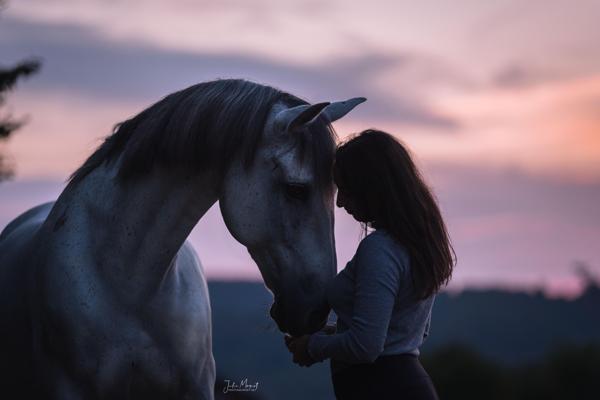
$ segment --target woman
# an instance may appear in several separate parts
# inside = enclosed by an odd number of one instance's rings
[[[365,234],[368,227],[374,230],[361,241],[354,257],[329,285],[327,292],[329,303],[338,316],[336,334],[327,330],[295,338],[286,336],[285,341],[294,356],[294,362],[304,366],[330,358],[333,387],[337,399],[438,399],[433,384],[418,359],[419,348],[428,334],[434,296],[450,279],[454,264],[454,254],[445,225],[435,200],[404,146],[387,133],[375,130],[366,130],[337,148],[333,175],[338,189],[337,206],[342,207],[364,226]]]

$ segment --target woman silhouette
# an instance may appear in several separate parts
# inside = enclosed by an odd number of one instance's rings
[[[305,366],[330,358],[333,387],[337,399],[438,399],[430,377],[419,362],[419,348],[428,334],[434,296],[450,279],[455,261],[455,255],[441,214],[434,198],[404,146],[387,133],[375,130],[366,130],[339,146],[336,153],[333,175],[338,189],[337,206],[343,208],[367,229],[372,227],[372,232],[361,241],[353,258],[330,283],[327,290],[328,301],[338,317],[335,334],[329,328],[310,335],[298,337],[285,336],[285,341],[297,364]]]

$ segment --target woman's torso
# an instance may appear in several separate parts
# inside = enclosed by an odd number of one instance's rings
[[[428,334],[432,310],[435,294],[423,300],[414,299],[409,255],[405,248],[391,237],[385,230],[379,229],[370,233],[364,240],[368,240],[372,243],[376,241],[378,245],[372,247],[378,251],[383,248],[389,256],[387,265],[376,267],[387,268],[398,268],[400,280],[397,284],[397,293],[388,328],[383,351],[380,356],[396,354],[410,354],[419,355],[419,348]],[[357,265],[354,257],[338,275],[333,279],[328,288],[327,293],[328,300],[337,317],[337,332],[341,333],[349,329],[352,322],[357,276],[356,271]],[[339,360],[332,359],[331,366],[334,373],[350,365]]]

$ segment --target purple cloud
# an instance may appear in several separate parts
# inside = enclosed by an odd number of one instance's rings
[[[363,96],[370,99],[354,116],[359,119],[395,122],[426,126],[443,130],[452,130],[458,127],[458,121],[437,112],[429,107],[417,88],[398,87],[399,96],[393,96],[374,85],[373,78],[391,68],[397,68],[417,61],[423,64],[431,61],[412,54],[397,56],[378,53],[369,53],[356,57],[345,57],[316,65],[302,66],[252,55],[238,54],[194,53],[149,47],[132,43],[111,43],[84,27],[66,24],[60,25],[23,21],[13,18],[4,18],[0,24],[0,53],[7,59],[18,59],[32,55],[44,58],[44,71],[29,87],[35,90],[66,90],[94,97],[152,102],[167,94],[198,82],[218,78],[239,77],[269,84],[315,101]]]

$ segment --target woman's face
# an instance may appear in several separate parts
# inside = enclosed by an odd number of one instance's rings
[[[368,216],[363,207],[359,206],[357,199],[349,193],[348,188],[342,183],[340,178],[338,169],[334,168],[333,178],[338,190],[337,195],[336,205],[340,208],[344,208],[354,219],[360,222],[369,222]]]

